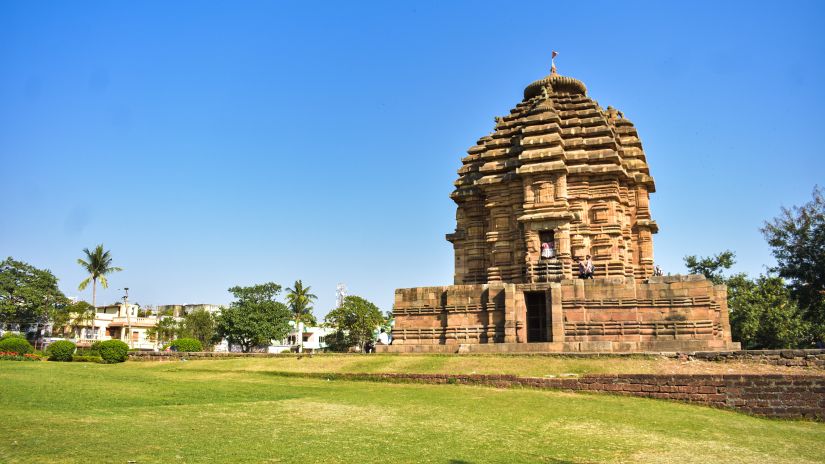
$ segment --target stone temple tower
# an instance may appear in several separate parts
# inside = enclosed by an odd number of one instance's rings
[[[455,248],[455,284],[474,284],[500,281],[518,283],[555,281],[575,276],[573,257],[592,256],[597,276],[626,276],[641,280],[653,274],[653,255],[652,236],[658,229],[650,214],[649,195],[655,188],[636,129],[619,111],[609,107],[605,109],[588,97],[585,85],[578,80],[554,73],[525,87],[523,100],[506,116],[497,119],[493,133],[478,140],[465,157],[451,197],[458,204],[456,231],[446,236]],[[540,259],[541,243],[550,243],[554,259]]]
[[[380,351],[411,352],[581,352],[695,351],[734,349],[740,345],[731,340],[725,285],[715,285],[700,275],[655,277],[652,237],[659,229],[650,214],[649,195],[656,189],[635,127],[620,111],[591,100],[582,81],[556,74],[554,65],[550,75],[525,87],[523,99],[506,117],[497,118],[493,133],[478,140],[463,160],[451,197],[457,205],[455,232],[446,235],[455,252],[454,285],[397,289],[395,293],[393,345],[377,347]],[[594,279],[579,279],[576,260],[590,255],[595,265]]]

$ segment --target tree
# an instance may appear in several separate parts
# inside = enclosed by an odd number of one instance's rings
[[[791,295],[797,300],[805,318],[811,325],[813,336],[820,344],[825,342],[825,197],[821,188],[817,186],[813,191],[811,201],[799,207],[782,208],[780,215],[765,223],[761,230],[772,249],[777,265],[774,269],[782,277],[788,279]]]
[[[365,299],[354,295],[345,297],[342,305],[328,313],[325,319],[328,325],[336,330],[331,337],[327,337],[328,345],[333,349],[343,350],[356,345],[363,350],[364,344],[373,338],[375,330],[384,323],[384,318],[378,307]]]
[[[96,308],[96,287],[98,280],[104,289],[108,287],[107,275],[116,272],[122,271],[122,268],[112,266],[112,259],[109,251],[104,251],[102,243],[95,247],[94,251],[89,251],[88,247],[83,249],[86,259],[79,258],[76,262],[82,266],[89,276],[80,283],[78,287],[80,291],[84,290],[90,282],[93,284],[93,298],[92,305]]]
[[[736,274],[727,280],[731,327],[734,339],[740,341],[744,349],[772,349],[795,348],[806,345],[808,341],[809,325],[802,319],[802,314],[781,277],[760,275],[756,280],[748,279],[745,274]]]
[[[41,328],[48,326],[55,321],[59,323],[67,319],[69,301],[59,289],[57,283],[57,278],[48,270],[42,270],[21,261],[17,261],[10,257],[0,263],[0,321],[1,325],[11,324],[28,325],[34,325],[36,333],[40,336]]]
[[[722,271],[729,269],[735,264],[735,255],[731,250],[726,250],[712,257],[698,257],[694,255],[685,256],[683,259],[690,274],[700,274],[704,276],[715,284],[720,284],[726,282]]]
[[[318,299],[316,295],[309,293],[311,287],[308,286],[304,287],[301,280],[297,280],[294,285],[294,288],[287,288],[287,300],[295,326],[298,331],[298,341],[299,345],[298,349],[299,353],[303,350],[303,324],[309,324],[313,327],[317,322],[312,312],[312,308],[311,304],[313,300]]]
[[[182,325],[181,335],[199,340],[203,346],[207,349],[212,346],[216,336],[216,322],[214,317],[210,312],[203,309],[198,309],[186,315],[183,320]]]
[[[735,262],[735,254],[731,251],[727,250],[712,257],[685,256],[685,266],[693,273],[700,273],[716,284],[725,284],[728,289],[728,303],[732,336],[734,340],[741,342],[744,349],[775,349],[805,346],[809,327],[803,320],[798,307],[785,286],[783,281],[780,277],[760,275],[755,281],[742,272],[726,277],[722,271],[731,268]]]
[[[77,332],[80,336],[78,337],[82,339],[82,331],[84,327],[92,324],[95,318],[95,307],[85,301],[79,301],[69,305],[68,309],[70,316],[68,323],[73,332]]]
[[[150,339],[155,339],[162,346],[178,337],[180,333],[180,324],[173,317],[167,316],[161,316],[155,326],[147,330],[147,334]]]
[[[288,322],[291,318],[291,313],[285,305],[275,299],[280,292],[281,286],[272,282],[246,287],[235,286],[228,290],[237,298],[226,308],[222,308],[221,313],[216,317],[218,337],[226,338],[229,343],[240,345],[243,352],[249,352],[253,347],[261,345],[269,345],[272,339],[282,339],[289,333],[289,326]]]

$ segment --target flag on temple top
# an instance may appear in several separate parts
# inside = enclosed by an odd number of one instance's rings
[[[552,51],[552,55],[551,58],[555,58],[558,54],[558,52],[554,51]]]

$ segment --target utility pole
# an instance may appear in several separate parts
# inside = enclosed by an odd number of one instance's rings
[[[130,348],[133,348],[132,343],[131,317],[129,308],[128,299],[128,294],[129,288],[124,286],[125,295],[123,296],[124,306],[127,316],[127,343]]]

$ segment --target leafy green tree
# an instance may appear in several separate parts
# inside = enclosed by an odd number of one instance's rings
[[[731,268],[735,263],[735,254],[727,250],[712,257],[685,256],[685,264],[692,273],[700,273],[716,284],[725,284],[728,288],[728,304],[733,339],[742,343],[744,349],[768,349],[791,348],[805,345],[809,326],[803,321],[800,311],[780,277],[759,275],[755,281],[742,272],[726,277],[723,272]]]
[[[159,318],[155,326],[147,330],[147,334],[150,339],[157,340],[161,346],[177,338],[181,331],[180,325],[175,318],[168,316],[164,316]]]
[[[782,208],[780,215],[767,222],[761,230],[772,249],[777,265],[774,269],[782,277],[788,279],[792,296],[797,300],[805,318],[811,325],[813,338],[821,344],[825,341],[825,197],[820,187],[815,187],[810,202],[798,207]]]
[[[288,306],[292,314],[292,319],[295,323],[295,326],[298,331],[298,342],[299,344],[298,351],[302,353],[303,347],[303,325],[308,324],[311,326],[317,325],[317,321],[315,317],[312,313],[312,308],[311,303],[318,297],[310,292],[311,286],[304,287],[301,280],[297,280],[292,288],[287,288],[287,297]]]
[[[96,286],[98,281],[104,289],[108,287],[107,275],[116,272],[122,271],[122,268],[112,266],[112,260],[110,251],[104,251],[102,243],[95,247],[94,251],[90,251],[88,248],[84,248],[85,259],[80,258],[76,261],[90,275],[79,284],[78,290],[82,291],[87,287],[89,283],[93,283],[93,298],[92,305],[96,308]]]
[[[281,290],[281,286],[272,282],[248,287],[235,286],[228,290],[237,298],[226,308],[222,308],[221,313],[216,317],[218,337],[225,338],[230,344],[239,345],[243,352],[249,352],[254,346],[269,345],[273,339],[283,339],[289,332],[289,321],[291,317],[291,311],[282,303],[275,300]]]
[[[733,338],[741,342],[744,349],[771,349],[794,348],[806,345],[810,326],[803,320],[801,312],[792,297],[789,289],[781,277],[760,275],[756,280],[748,279],[745,274],[736,274],[727,279],[730,317]]]
[[[205,348],[210,349],[216,338],[216,322],[214,316],[210,312],[203,309],[198,309],[186,315],[182,322],[182,327],[179,335],[183,337],[190,337],[198,340]]]
[[[357,345],[362,351],[365,343],[373,338],[375,330],[384,324],[385,320],[379,308],[374,304],[363,298],[353,295],[345,297],[342,305],[328,313],[325,319],[328,326],[334,328],[335,332],[327,337],[327,343],[330,349],[342,351]]]
[[[83,300],[68,305],[68,310],[70,317],[68,324],[72,331],[80,333],[80,338],[82,338],[82,333],[83,328],[91,325],[95,318],[95,307]]]
[[[67,320],[69,301],[58,288],[57,279],[49,270],[42,270],[21,261],[17,261],[10,257],[0,263],[0,325],[13,324],[34,325],[39,337],[43,327]]]
[[[715,284],[721,284],[725,282],[723,271],[731,268],[735,262],[735,255],[731,250],[726,250],[712,257],[698,257],[694,255],[685,256],[683,259],[690,274],[700,274],[704,276]]]

